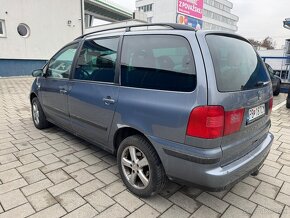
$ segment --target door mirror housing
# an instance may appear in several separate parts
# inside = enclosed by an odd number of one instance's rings
[[[35,77],[39,77],[43,75],[43,69],[36,69],[38,70],[34,70],[32,73],[32,76]]]

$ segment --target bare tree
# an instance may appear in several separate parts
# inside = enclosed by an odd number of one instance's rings
[[[251,44],[256,48],[260,46],[261,46],[261,42],[257,40],[253,39],[248,39]]]
[[[271,49],[275,49],[276,43],[272,38],[268,36],[269,37],[267,37],[261,41],[260,41],[253,39],[248,39],[249,41],[255,48],[264,47],[268,50]]]
[[[277,42],[274,42],[272,38],[268,36],[269,37],[267,37],[263,40],[261,45],[264,47],[266,47],[268,49],[275,49],[276,43]]]

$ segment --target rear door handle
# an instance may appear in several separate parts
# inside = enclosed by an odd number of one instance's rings
[[[104,98],[103,99],[104,103],[107,105],[114,104],[115,102],[116,101],[109,96],[108,96]]]

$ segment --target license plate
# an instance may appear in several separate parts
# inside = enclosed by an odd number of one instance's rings
[[[249,109],[248,117],[248,121],[251,121],[255,119],[264,115],[265,113],[265,104]]]

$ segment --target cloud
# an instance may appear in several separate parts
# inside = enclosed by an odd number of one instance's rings
[[[277,1],[269,0],[230,0],[234,5],[232,12],[240,18],[238,25],[239,29],[237,33],[247,38],[253,38],[259,40],[261,40],[268,36],[272,37],[277,44],[277,48],[281,48],[285,41],[285,39],[290,38],[290,30],[284,29],[282,23],[285,18],[290,17],[290,0],[275,0]],[[109,0],[131,10],[135,10],[135,0]]]
[[[234,9],[231,11],[235,14],[240,17],[238,24],[239,29],[238,33],[248,38],[253,38],[259,40],[261,40],[268,36],[272,37],[277,44],[277,48],[281,48],[285,41],[285,39],[290,38],[290,30],[284,29],[282,23],[285,18],[290,17],[290,10],[289,12],[290,4],[290,0],[281,0],[277,1],[269,0],[231,0],[234,5]]]

